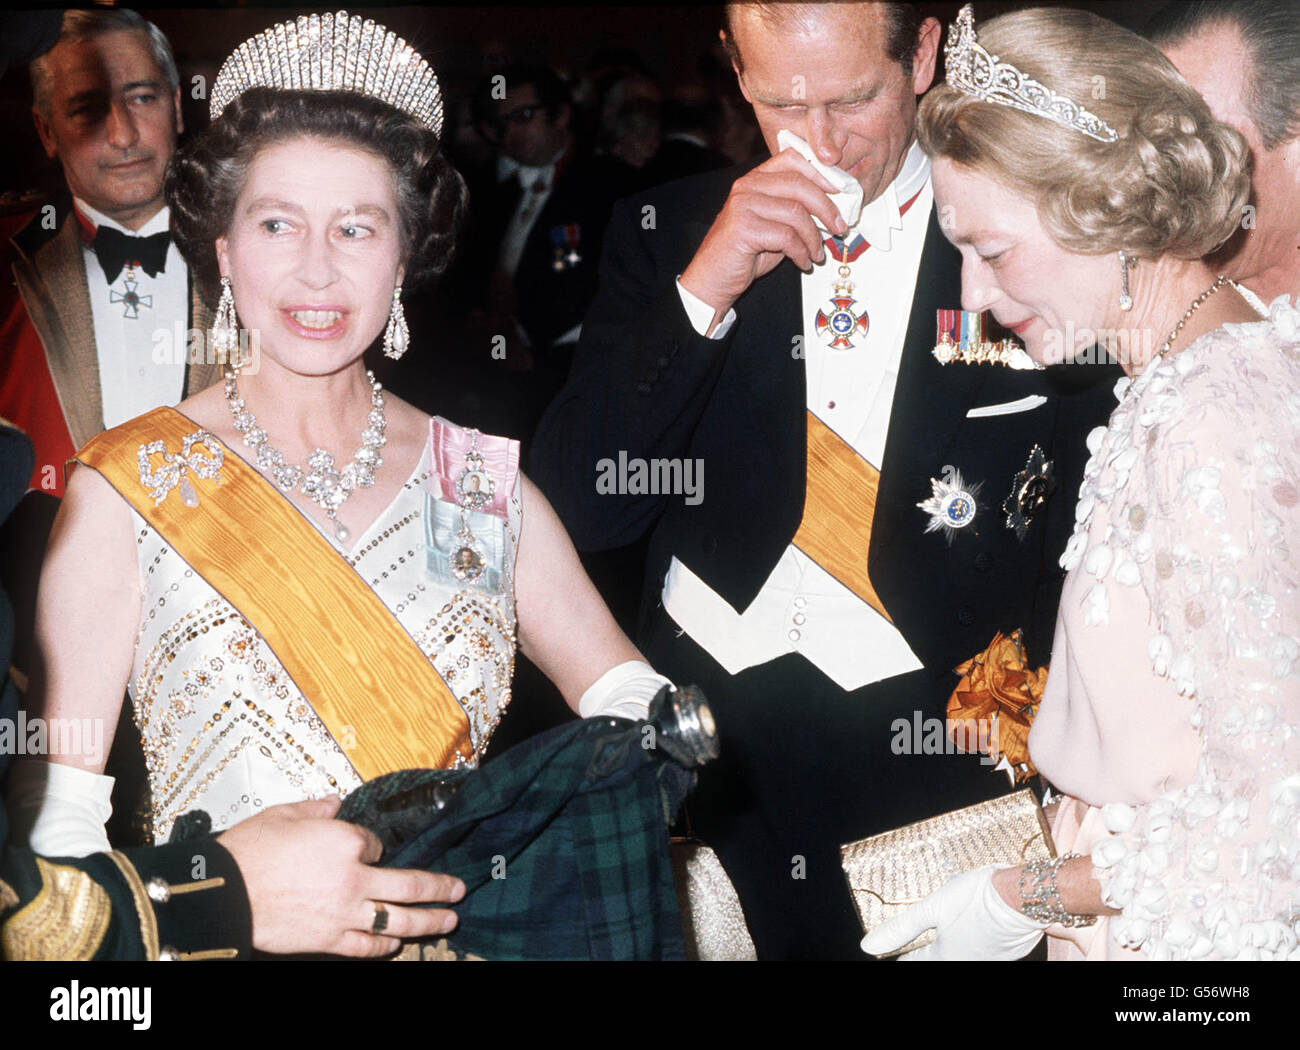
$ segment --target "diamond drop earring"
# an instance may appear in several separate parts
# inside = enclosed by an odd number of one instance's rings
[[[210,332],[211,347],[218,362],[231,364],[236,366],[241,363],[236,361],[235,354],[238,347],[238,323],[233,298],[232,286],[229,277],[222,275],[220,297]]]
[[[1129,267],[1137,264],[1137,259],[1131,259],[1125,251],[1121,249],[1118,253],[1122,269],[1122,282],[1121,293],[1119,297],[1119,305],[1121,310],[1127,312],[1132,309],[1133,301],[1130,294],[1129,281]]]
[[[397,284],[394,289],[390,315],[384,335],[383,350],[386,357],[395,360],[400,359],[407,350],[409,343],[409,332],[401,302],[401,285]]]

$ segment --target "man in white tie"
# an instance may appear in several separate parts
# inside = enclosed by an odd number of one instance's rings
[[[721,752],[686,803],[695,832],[717,851],[736,887],[762,958],[860,958],[860,933],[837,850],[844,843],[1005,792],[1009,781],[943,742],[947,702],[959,679],[952,669],[988,648],[996,633],[1022,629],[1031,667],[1046,664],[1061,579],[1058,565],[1082,468],[1084,436],[1115,404],[1108,390],[1063,396],[1044,372],[936,359],[936,317],[959,306],[961,258],[944,240],[933,202],[929,162],[914,142],[916,103],[933,79],[941,27],[906,3],[728,4],[722,38],[772,156],[760,164],[685,179],[618,204],[608,228],[600,291],[585,320],[572,375],[537,430],[531,469],[581,549],[616,548],[650,534],[639,643],[667,672],[702,685],[716,716]],[[611,492],[603,462],[652,464],[654,477],[706,479],[689,492],[630,483]]]
[[[1247,286],[1267,304],[1279,295],[1300,296],[1300,145],[1300,5],[1290,0],[1196,0],[1169,4],[1154,17],[1146,32],[1192,85],[1202,94],[1215,117],[1243,133],[1251,149],[1253,194],[1249,214],[1243,215],[1242,230],[1224,249],[1224,269],[1229,276]]]

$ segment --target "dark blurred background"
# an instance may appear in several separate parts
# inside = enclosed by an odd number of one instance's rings
[[[623,72],[644,72],[664,96],[688,81],[711,85],[722,99],[740,98],[717,37],[722,4],[496,5],[376,6],[354,3],[345,8],[382,23],[405,38],[432,63],[439,76],[447,103],[449,153],[470,163],[483,158],[486,146],[469,125],[469,99],[478,80],[512,62],[548,63],[575,87],[575,101],[587,133],[595,132],[600,81]],[[207,121],[207,99],[194,99],[186,88],[197,75],[210,85],[222,60],[244,39],[288,17],[336,8],[329,5],[269,4],[207,4],[182,7],[124,3],[160,26],[172,43],[181,76],[187,129],[201,128]],[[11,205],[16,196],[54,195],[60,187],[59,168],[43,156],[30,120],[30,93],[24,66],[0,74],[0,135],[6,145],[0,158],[0,200]],[[1164,0],[1094,0],[1061,5],[1093,10],[1137,31]],[[736,126],[728,143],[736,153],[763,148],[755,133]],[[975,6],[978,20],[1015,8],[1041,5],[983,1]],[[918,5],[947,25],[961,5],[949,2]],[[749,117],[742,107],[737,125],[749,124]]]

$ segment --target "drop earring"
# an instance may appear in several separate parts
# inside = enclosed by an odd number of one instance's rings
[[[238,346],[238,323],[233,298],[231,282],[229,276],[221,276],[221,292],[210,332],[210,340],[216,361],[237,367],[243,362],[235,361],[235,352]]]
[[[1126,252],[1121,249],[1118,253],[1122,269],[1122,280],[1121,293],[1119,297],[1119,305],[1121,310],[1127,312],[1132,309],[1133,301],[1130,294],[1129,279],[1129,267],[1136,264],[1137,259],[1130,259]]]
[[[383,341],[383,351],[386,357],[396,361],[401,358],[409,346],[409,331],[401,302],[401,285],[397,284],[394,289],[391,310]]]

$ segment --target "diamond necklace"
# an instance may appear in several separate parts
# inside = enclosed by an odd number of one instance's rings
[[[362,445],[341,472],[335,468],[333,455],[320,447],[313,449],[307,460],[308,471],[287,463],[282,453],[270,444],[268,436],[238,394],[237,381],[239,370],[236,366],[225,378],[225,396],[232,412],[234,428],[242,435],[245,445],[255,451],[258,468],[270,471],[274,483],[281,491],[288,492],[296,487],[325,511],[334,528],[335,535],[342,542],[349,540],[350,532],[336,517],[337,511],[356,488],[368,488],[374,484],[374,471],[383,463],[379,451],[386,444],[383,390],[370,370],[365,374],[371,388],[371,410],[362,433]]]

